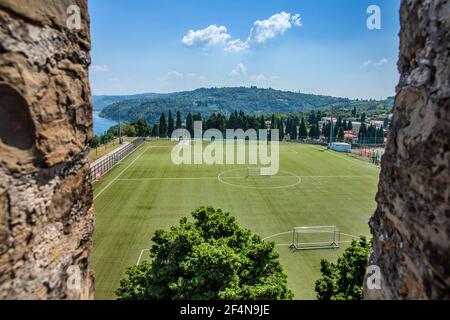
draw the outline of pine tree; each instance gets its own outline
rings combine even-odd
[[[192,138],[194,134],[194,122],[192,114],[189,112],[186,119],[186,128],[189,132],[191,135]]]
[[[159,128],[158,124],[155,124],[152,130],[152,137],[158,137],[159,135]]]
[[[309,115],[308,120],[309,124],[312,125],[317,124],[317,123],[316,119],[317,120],[315,111],[311,111]]]
[[[175,129],[175,123],[172,111],[170,110],[169,109],[169,113],[168,128],[168,136],[171,137],[173,132]]]
[[[344,128],[342,127],[340,127],[338,135],[338,141],[343,142],[344,140],[345,135],[344,132]]]
[[[367,133],[367,129],[365,123],[362,123],[359,131],[359,138],[358,136],[359,142],[360,144],[364,144],[364,142],[366,138]]]
[[[342,122],[342,127],[344,131],[347,131],[347,121],[345,118]]]
[[[267,128],[265,123],[265,119],[263,115],[262,114],[259,120],[259,129],[265,129]]]
[[[159,123],[159,136],[162,138],[166,138],[168,134],[167,124],[166,119],[164,111],[161,115]]]
[[[299,137],[300,139],[304,139],[306,138],[308,134],[305,122],[306,121],[302,118],[299,129]]]
[[[362,113],[361,118],[361,122],[362,124],[366,122],[366,113]]]
[[[283,141],[284,139],[285,130],[284,129],[284,124],[282,119],[279,120],[279,126],[278,124],[279,130],[279,137],[280,141]]]
[[[177,111],[176,127],[176,129],[181,129],[182,127],[182,119],[181,112],[179,111]]]
[[[352,131],[353,130],[353,126],[351,120],[349,120],[347,125],[347,129],[348,131]]]

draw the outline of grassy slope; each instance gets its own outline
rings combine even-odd
[[[173,166],[170,160],[170,142],[152,142],[146,144],[95,185],[96,230],[94,236],[94,249],[93,258],[96,281],[96,294],[98,299],[115,298],[114,292],[127,266],[135,264],[142,249],[150,247],[150,239],[155,230],[168,228],[199,206],[210,205],[232,211],[242,225],[265,237],[290,230],[295,226],[336,225],[345,233],[356,235],[369,233],[367,222],[375,207],[374,199],[378,180],[378,169],[370,164],[339,154],[323,151],[322,147],[292,144],[283,144],[281,148],[281,176],[290,173],[302,176],[302,182],[294,187],[270,190],[262,189],[241,189],[221,183],[215,178],[221,172],[236,168],[236,166]],[[319,265],[322,258],[335,259],[344,249],[292,252],[287,246],[279,246],[280,259],[289,276],[289,284],[297,299],[314,299],[314,282],[319,276]],[[270,239],[279,244],[289,243],[292,237],[288,234]],[[227,180],[236,183],[252,183],[248,181]],[[117,180],[102,192],[107,185],[118,176]],[[341,240],[351,240],[347,236]]]

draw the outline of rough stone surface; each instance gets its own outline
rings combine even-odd
[[[401,7],[400,58],[398,64],[401,77],[398,87],[394,113],[387,150],[382,162],[381,176],[377,198],[378,206],[370,224],[374,238],[374,252],[371,258],[371,263],[379,266],[382,274],[382,290],[371,290],[365,288],[365,299],[450,299],[450,82],[450,66],[449,62],[450,44],[450,0],[404,0]]]
[[[87,158],[87,145],[92,137],[92,107],[88,75],[90,40],[87,0],[0,0],[0,299],[93,299],[93,275],[89,268],[93,229],[92,190],[88,180],[89,164]],[[71,4],[80,7],[81,23],[79,30],[70,28],[66,21],[74,14],[66,11]],[[80,275],[78,287],[77,269]]]

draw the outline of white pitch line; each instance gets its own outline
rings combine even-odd
[[[159,178],[129,178],[117,179],[120,181],[149,181],[168,180],[212,180],[212,179],[216,180],[218,178],[216,177],[172,177],[163,177]]]
[[[218,177],[162,177],[158,178],[128,178],[116,179],[122,181],[147,181],[170,180],[216,180]],[[325,178],[323,179],[330,178],[330,179],[337,178],[347,178],[351,179],[366,178],[375,178],[372,176],[366,175],[368,176],[272,176],[271,179],[289,178],[293,178],[297,177],[304,178]],[[247,179],[244,177],[224,177],[221,179]]]
[[[344,233],[341,233],[341,235],[347,236],[353,238],[361,238],[358,236],[352,235]]]
[[[269,236],[261,240],[264,241],[268,239],[276,237],[281,235],[288,234],[292,234],[293,231],[291,230],[292,231],[284,232],[280,233]]]
[[[116,181],[117,181],[120,176],[137,161],[149,148],[148,146],[144,151],[135,158],[125,169],[120,172],[118,176],[117,176],[111,181],[95,196],[94,195],[94,200],[97,198],[106,190]]]
[[[137,266],[139,266],[140,262],[141,259],[144,252],[149,251],[149,249],[142,249],[137,262],[136,265]]]

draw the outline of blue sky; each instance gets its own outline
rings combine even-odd
[[[354,98],[380,98],[393,95],[398,79],[396,64],[399,44],[398,35],[399,28],[398,13],[401,0],[227,0],[127,0],[89,0],[91,22],[92,46],[91,86],[94,94],[106,94],[111,95],[150,92],[170,92],[194,89],[200,87],[254,85],[279,89]],[[366,11],[369,5],[378,5],[381,9],[381,30],[368,30],[366,23],[369,16]]]

